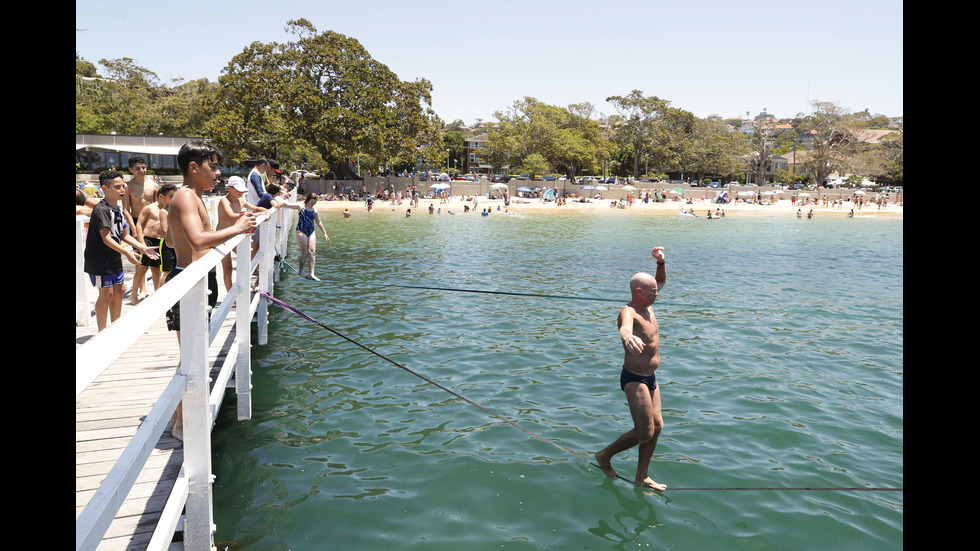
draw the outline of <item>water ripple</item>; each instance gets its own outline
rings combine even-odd
[[[878,220],[727,219],[695,226],[667,217],[630,217],[599,214],[541,217],[419,215],[407,220],[382,211],[331,224],[331,243],[319,245],[325,281],[319,284],[286,275],[276,294],[328,326],[569,450],[588,456],[630,427],[630,417],[617,381],[622,351],[616,339],[617,304],[395,288],[390,282],[561,295],[626,297],[625,283],[634,271],[650,270],[649,246],[662,243],[668,250],[668,284],[656,307],[662,341],[661,387],[665,425],[653,464],[654,477],[676,487],[901,487],[904,479],[902,224]],[[903,530],[903,494],[858,492],[648,493],[605,478],[591,466],[424,382],[414,375],[284,311],[272,309],[269,346],[253,348],[254,419],[238,423],[232,407],[223,409],[214,432],[215,506],[220,545],[238,549],[528,549],[722,549],[901,548]],[[630,475],[637,456],[633,449],[615,460],[621,474]]]

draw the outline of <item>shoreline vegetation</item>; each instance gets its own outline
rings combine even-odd
[[[849,201],[825,206],[812,201],[806,205],[798,200],[795,204],[790,200],[778,200],[773,203],[761,204],[740,201],[736,203],[718,204],[704,200],[652,202],[634,201],[632,205],[622,208],[611,206],[617,199],[591,199],[584,203],[569,199],[565,204],[558,205],[554,201],[542,202],[536,198],[512,198],[509,205],[505,205],[503,200],[479,197],[475,205],[472,197],[453,196],[446,202],[438,198],[421,198],[417,207],[411,207],[409,201],[374,200],[372,212],[397,212],[404,216],[410,208],[412,215],[427,215],[430,204],[440,214],[445,214],[481,216],[483,210],[490,208],[491,214],[504,213],[516,214],[563,213],[657,214],[678,216],[680,212],[693,210],[697,218],[707,219],[709,210],[713,218],[719,210],[724,212],[725,217],[766,216],[795,217],[799,213],[805,219],[812,210],[813,217],[848,217],[853,208],[855,218],[878,218],[903,219],[903,205],[891,203],[881,207],[869,200],[860,209]],[[354,216],[370,214],[365,200],[320,200],[315,204],[316,211],[340,214],[346,209]]]

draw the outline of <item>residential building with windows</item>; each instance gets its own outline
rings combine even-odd
[[[487,156],[489,153],[489,146],[488,135],[485,133],[464,140],[465,157],[464,162],[464,173],[483,174],[491,174],[492,170],[492,166],[487,162]]]

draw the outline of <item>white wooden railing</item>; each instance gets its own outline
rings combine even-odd
[[[258,267],[257,287],[271,294],[278,277],[277,254],[285,254],[288,234],[295,210],[280,208],[259,215],[260,246],[251,263],[240,261],[251,257],[251,235],[241,235],[230,239],[184,269],[181,276],[161,287],[122,318],[76,349],[76,397],[159,320],[174,303],[180,301],[180,367],[86,507],[76,520],[76,551],[96,549],[169,422],[178,405],[182,403],[184,439],[184,464],[147,548],[152,551],[168,549],[183,514],[184,549],[211,551],[213,547],[213,519],[210,433],[231,376],[235,379],[238,420],[251,418],[250,323],[254,315],[258,323],[258,345],[267,343],[268,300],[258,292],[251,296],[251,276]],[[208,323],[207,302],[207,274],[234,249],[238,259],[233,286],[214,309]],[[212,387],[209,374],[209,348],[231,307],[235,306],[235,340]]]

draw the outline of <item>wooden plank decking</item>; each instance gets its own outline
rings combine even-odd
[[[161,318],[133,346],[90,385],[76,397],[76,519],[87,504],[176,372],[179,360],[179,349],[175,333],[167,330],[165,319]],[[145,549],[180,470],[183,459],[183,444],[174,438],[169,428],[162,435],[139,477],[98,548],[102,551]],[[234,337],[235,316],[228,316],[212,345],[210,353],[212,377],[221,366]],[[76,348],[97,333],[94,314],[89,327],[76,327]],[[126,313],[136,307],[130,305],[127,292],[121,320],[125,322]],[[127,290],[132,288],[132,273],[130,265],[127,270]],[[95,289],[91,289],[89,294],[94,312]],[[223,285],[219,284],[219,301],[224,295]],[[152,282],[148,281],[147,285],[152,293]]]

